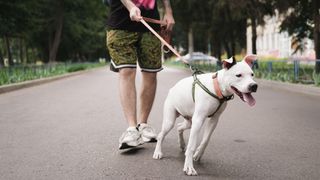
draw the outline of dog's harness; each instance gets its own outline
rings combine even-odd
[[[217,79],[218,73],[217,73],[212,77],[213,79],[215,94],[209,91],[208,88],[203,85],[197,77],[197,74],[203,74],[203,72],[198,70],[197,68],[189,64],[186,60],[182,59],[180,54],[168,43],[151,27],[146,22],[146,21],[162,25],[165,25],[165,22],[148,18],[144,17],[140,21],[143,25],[153,33],[162,43],[166,46],[182,61],[188,66],[189,66],[190,70],[193,71],[193,75],[194,81],[192,87],[192,96],[194,103],[195,101],[195,87],[196,83],[198,85],[208,94],[219,101],[219,105],[215,112],[207,117],[212,117],[220,108],[225,101],[233,100],[234,96],[232,95],[227,97],[223,96],[221,91],[219,87],[218,81]]]
[[[208,117],[212,117],[220,108],[223,104],[225,102],[233,99],[234,97],[234,95],[227,96],[223,96],[221,91],[219,87],[218,81],[217,79],[218,73],[215,73],[212,78],[213,78],[213,82],[214,86],[215,94],[211,92],[208,88],[201,83],[201,82],[197,77],[198,74],[202,74],[204,73],[200,71],[196,71],[193,73],[193,77],[194,81],[192,85],[192,94],[193,102],[195,102],[195,86],[198,85],[199,85],[199,87],[212,97],[218,100],[219,101],[219,105],[215,112],[208,116]]]

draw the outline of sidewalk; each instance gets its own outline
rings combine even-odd
[[[320,87],[317,87],[313,85],[295,84],[291,83],[275,81],[263,79],[256,79],[257,83],[262,86],[265,86],[276,89],[280,89],[297,93],[300,93],[308,95],[320,96]]]

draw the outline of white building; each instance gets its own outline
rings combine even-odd
[[[289,36],[287,32],[281,32],[280,34],[281,16],[277,15],[271,17],[267,16],[264,18],[265,22],[265,26],[257,26],[257,38],[256,42],[257,54],[261,56],[271,57],[278,58],[287,58],[291,57],[292,58],[311,59],[315,59],[314,45],[312,40],[308,39],[304,39],[302,51],[299,51],[294,54],[295,49],[296,45],[293,44],[293,37]],[[251,25],[247,29],[247,53],[252,53],[252,42],[251,40],[252,36]]]

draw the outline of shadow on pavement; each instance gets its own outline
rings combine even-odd
[[[140,152],[144,151],[146,149],[143,147],[134,147],[136,148],[131,148],[123,151],[119,154],[124,155],[134,155],[139,153]]]

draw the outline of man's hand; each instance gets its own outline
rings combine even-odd
[[[128,9],[130,18],[132,21],[136,21],[139,22],[142,18],[140,9],[130,0],[121,0],[121,1],[126,8]]]
[[[173,26],[175,23],[172,13],[172,9],[171,7],[170,0],[162,0],[164,6],[165,12],[164,19],[163,19],[166,23],[167,24],[166,28],[168,31],[172,31]]]
[[[130,12],[129,10],[131,20],[134,21],[140,22],[140,21],[142,18],[140,9],[135,6],[133,6],[132,8],[131,6]]]
[[[175,21],[172,15],[172,13],[167,13],[163,16],[165,17],[163,19],[165,23],[166,21],[166,30],[172,31],[172,29],[175,23]]]

